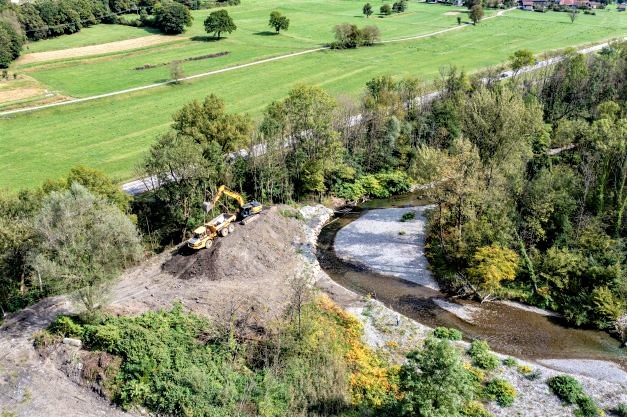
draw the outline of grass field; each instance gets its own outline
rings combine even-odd
[[[71,35],[51,38],[27,43],[24,47],[23,54],[73,48],[123,40],[136,38],[160,32],[158,30],[150,28],[138,28],[122,25],[108,25],[102,24],[82,29],[80,32]]]
[[[271,100],[282,98],[291,87],[300,82],[321,85],[335,95],[346,94],[359,95],[366,81],[378,75],[416,76],[426,80],[436,77],[440,67],[451,64],[471,71],[504,62],[511,53],[520,48],[528,48],[536,52],[576,45],[627,34],[626,22],[615,12],[600,12],[595,16],[580,15],[573,25],[565,13],[537,13],[514,11],[479,24],[433,37],[344,51],[322,51],[182,83],[90,102],[19,115],[0,122],[0,187],[16,188],[38,185],[45,179],[62,176],[75,164],[84,164],[101,169],[121,180],[133,177],[135,165],[157,134],[166,130],[173,112],[191,99],[199,99],[212,92],[224,97],[230,111],[247,112],[256,117]],[[318,23],[313,19],[309,29],[300,33],[294,20],[286,37],[255,35],[251,25],[248,37],[252,43],[259,42],[259,51],[246,43],[245,31],[222,42],[198,42],[208,53],[229,49],[238,51],[219,59],[195,62],[185,67],[187,75],[242,61],[236,59],[253,60],[256,52],[264,55],[272,44],[282,53],[320,44],[332,23]],[[147,78],[118,81],[124,60],[116,55],[109,60],[101,57],[79,65],[75,60],[66,66],[48,65],[28,75],[68,91],[84,94],[94,91],[111,91],[123,86],[152,82],[169,77],[156,71]],[[412,22],[400,23],[393,37],[424,33],[448,26],[455,17],[443,14],[453,9],[443,6],[412,4],[412,8],[444,17],[427,30],[422,26],[411,29]],[[195,49],[179,51],[169,44],[140,52],[161,62],[183,53],[191,55],[198,53]],[[300,7],[341,3],[339,10],[346,10],[346,4],[353,4],[357,16],[361,8],[357,2],[336,0],[321,2],[294,0],[288,4]],[[251,6],[255,11],[247,11],[248,4],[244,3],[238,23],[243,26],[245,13],[251,13],[251,21],[264,10],[264,21],[268,10],[262,0]],[[82,78],[80,69],[90,65],[101,66],[111,72]],[[289,17],[298,14],[281,7]],[[389,19],[369,19],[376,22]],[[235,7],[229,11],[235,16]]]

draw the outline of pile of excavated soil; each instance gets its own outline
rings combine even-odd
[[[115,312],[121,314],[135,314],[150,310],[169,307],[178,300],[186,307],[195,312],[220,321],[237,310],[240,315],[249,315],[254,311],[253,320],[257,326],[268,318],[280,314],[290,297],[289,281],[302,267],[302,261],[297,252],[297,243],[303,240],[302,221],[280,215],[280,207],[273,207],[261,213],[258,218],[246,225],[236,224],[234,232],[225,237],[217,237],[212,248],[193,251],[184,246],[170,254],[163,255],[124,276],[115,289],[112,306]]]

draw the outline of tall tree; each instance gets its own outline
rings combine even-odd
[[[213,33],[214,37],[221,38],[221,34],[224,32],[229,34],[238,29],[233,20],[229,15],[227,11],[223,9],[223,10],[214,11],[205,19],[204,24],[205,29],[207,33]]]
[[[371,4],[370,3],[366,3],[363,7],[362,9],[362,13],[368,18],[373,14],[373,9]]]
[[[186,27],[191,26],[193,18],[188,8],[182,4],[172,1],[171,1],[158,4],[154,12],[156,26],[162,31],[167,34],[178,34],[184,32]]]
[[[116,207],[91,193],[81,185],[73,184],[70,189],[60,192],[53,192],[44,199],[43,206],[35,219],[36,231],[41,244],[36,246],[32,255],[32,268],[48,288],[65,291],[75,291],[89,312],[100,306],[103,299],[103,291],[111,281],[126,267],[139,260],[142,255],[142,245],[137,231],[129,218]]]

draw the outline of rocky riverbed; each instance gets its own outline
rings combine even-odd
[[[519,393],[513,406],[505,408],[490,403],[490,411],[497,416],[532,416],[553,417],[574,415],[572,407],[564,407],[548,388],[545,381],[552,376],[565,373],[573,375],[584,385],[586,392],[594,398],[602,408],[608,409],[627,401],[627,373],[613,363],[607,361],[564,359],[557,360],[551,359],[528,361],[518,359],[519,364],[529,366],[535,371],[537,378],[532,380],[520,373],[516,367],[501,367],[495,374],[511,382]],[[366,342],[372,347],[386,352],[392,360],[400,362],[407,351],[418,347],[433,329],[416,321],[401,315],[377,300],[362,296],[338,284],[321,268],[315,255],[317,237],[324,224],[329,220],[333,212],[321,206],[303,208],[301,212],[306,220],[304,228],[308,240],[300,252],[314,273],[317,286],[327,293],[340,305],[355,314],[364,325]],[[407,209],[388,209],[372,210],[350,224],[357,224],[335,241],[336,251],[346,257],[347,261],[369,266],[371,258],[373,270],[392,271],[405,276],[411,275],[411,265],[420,265],[416,277],[409,277],[412,282],[420,281],[429,282],[425,277],[432,279],[428,273],[425,260],[407,259],[396,260],[395,255],[423,256],[424,236],[415,236],[405,239],[398,239],[399,227],[406,232],[423,233],[425,220],[420,208],[415,208],[417,215],[411,222],[398,222]],[[466,342],[459,342],[461,347],[467,346]],[[462,308],[460,315],[469,313]],[[412,244],[420,247],[409,248]]]

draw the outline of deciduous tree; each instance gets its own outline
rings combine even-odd
[[[369,18],[373,13],[372,5],[370,3],[366,3],[363,7],[362,9],[362,13],[367,17],[365,18]]]
[[[277,34],[282,30],[288,30],[290,22],[288,18],[277,11],[273,11],[270,15],[269,26],[274,28]]]
[[[226,10],[219,10],[217,11],[211,12],[209,16],[205,19],[204,24],[205,29],[207,33],[213,33],[214,37],[220,39],[223,32],[227,33],[231,33],[237,29],[237,27],[232,19]]]

